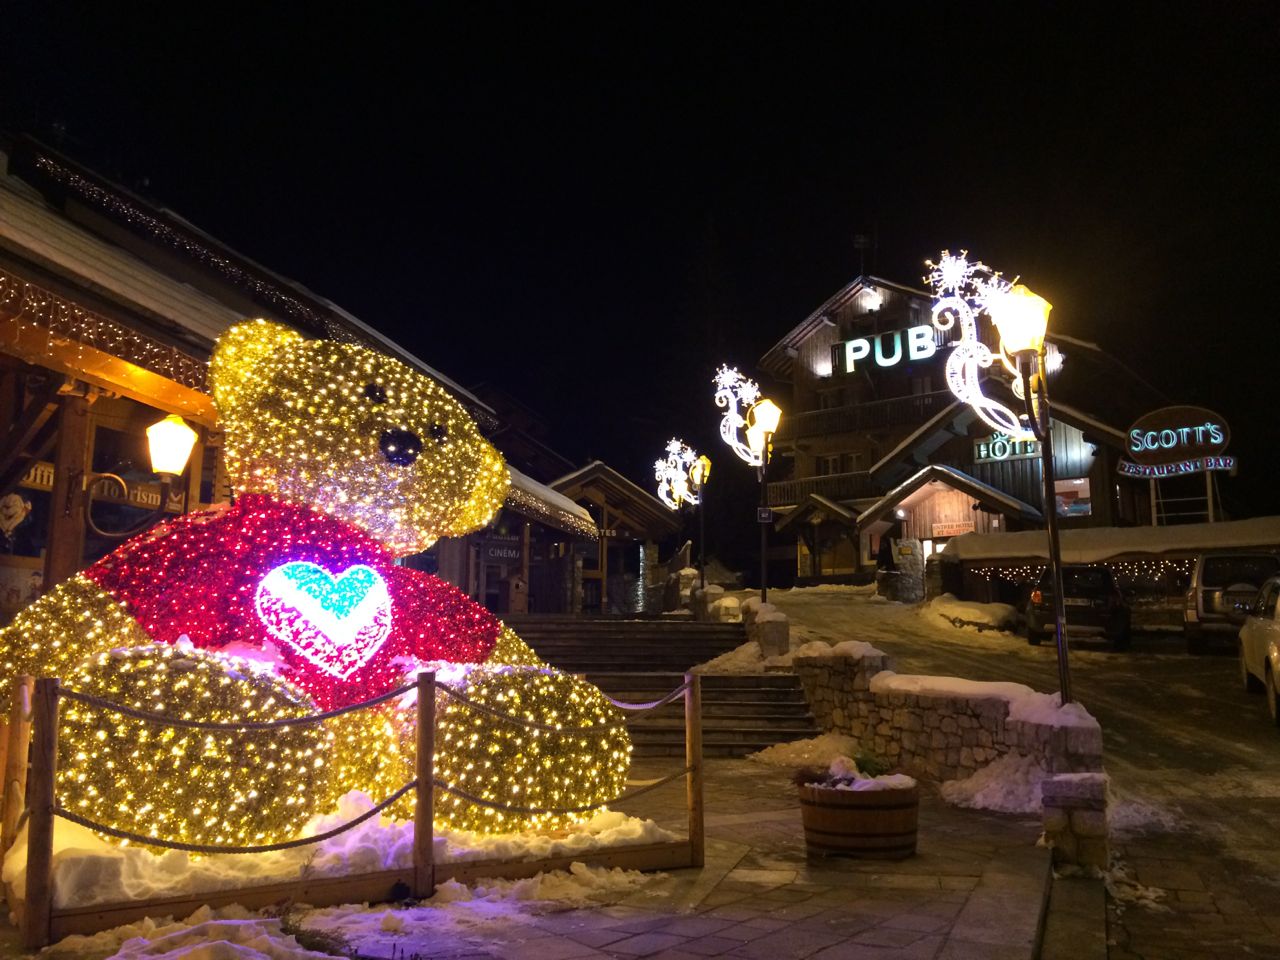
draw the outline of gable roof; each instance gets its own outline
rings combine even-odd
[[[830,315],[867,287],[878,287],[894,290],[914,297],[932,299],[928,292],[870,275],[863,275],[857,277],[834,294],[807,317],[788,332],[764,354],[759,363],[760,368],[780,378],[785,378],[789,373],[793,354],[804,340],[821,327],[833,322]]]
[[[918,471],[911,477],[888,492],[878,501],[859,515],[858,524],[861,529],[879,520],[918,490],[931,483],[940,483],[967,494],[985,507],[1005,515],[1038,521],[1043,519],[1042,512],[1022,501],[953,467],[932,463]]]
[[[681,525],[677,514],[656,497],[601,461],[595,460],[580,468],[553,481],[549,485],[552,489],[574,499],[593,499],[584,495],[584,490],[597,489],[606,499],[611,509],[615,509],[652,536],[660,538],[677,534]]]

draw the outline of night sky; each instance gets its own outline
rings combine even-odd
[[[1140,5],[1118,20],[1112,6],[907,4],[784,5],[457,5],[466,15],[434,5],[215,5],[94,3],[7,5],[0,125],[35,134],[175,211],[244,254],[332,299],[463,384],[495,380],[553,422],[553,444],[575,460],[599,455],[639,481],[672,433],[708,447],[717,441],[709,378],[722,358],[749,371],[767,347],[859,272],[858,233],[877,236],[867,272],[917,284],[925,257],[962,246],[1052,300],[1054,329],[1100,343],[1177,401],[1217,407],[1232,423],[1242,476],[1221,483],[1236,514],[1280,512],[1271,493],[1277,352],[1265,332],[1280,271],[1272,233],[1280,207],[1280,5],[1237,2]]]

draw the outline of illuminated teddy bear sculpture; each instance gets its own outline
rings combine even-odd
[[[133,539],[23,612],[0,636],[5,686],[20,673],[61,677],[65,686],[143,710],[199,720],[278,720],[342,708],[396,689],[425,661],[441,666],[440,677],[481,709],[437,696],[436,777],[469,795],[524,809],[499,811],[440,790],[435,816],[446,825],[494,832],[567,822],[580,816],[529,812],[596,804],[620,794],[631,754],[618,711],[591,685],[545,666],[529,648],[482,607],[442,580],[396,564],[395,559],[484,526],[501,506],[510,479],[502,460],[460,404],[434,381],[394,359],[359,345],[314,340],[267,321],[249,321],[222,336],[210,366],[210,381],[225,433],[225,462],[237,495],[233,505],[177,518]],[[317,724],[228,732],[162,726],[73,700],[63,703],[58,790],[63,806],[92,820],[144,835],[197,842],[262,843],[288,838],[353,787],[382,798],[412,778],[413,708],[396,700]],[[509,714],[534,723],[521,726],[502,719]]]

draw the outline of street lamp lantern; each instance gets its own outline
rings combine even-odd
[[[987,309],[1000,335],[1002,348],[1011,355],[1039,354],[1044,348],[1048,319],[1052,306],[1049,302],[1022,284],[1015,284],[1006,290],[991,297],[988,302]]]
[[[944,250],[938,262],[926,261],[932,272],[926,280],[934,289],[933,323],[943,331],[958,323],[961,335],[947,363],[948,383],[954,395],[971,406],[986,423],[1012,436],[1024,436],[1029,432],[1039,442],[1042,466],[1043,502],[1053,588],[1056,648],[1062,704],[1071,702],[1063,581],[1054,469],[1053,442],[1048,394],[1045,340],[1051,304],[1022,284],[1010,283],[978,261],[969,261],[965,250],[957,257]],[[1025,418],[981,391],[981,372],[992,367],[994,358],[977,334],[977,318],[985,312],[999,331],[1001,363],[1016,377],[1012,391],[1025,402]]]
[[[178,477],[184,471],[197,438],[197,433],[179,416],[171,414],[146,429],[153,473]]]
[[[774,401],[761,396],[758,384],[726,365],[719,368],[714,379],[716,404],[725,410],[720,429],[722,438],[742,461],[758,468],[760,483],[760,506],[757,516],[761,539],[761,601],[767,601],[767,556],[768,526],[773,522],[767,494],[767,473],[772,437],[777,431],[783,413]],[[745,416],[740,409],[747,406]]]

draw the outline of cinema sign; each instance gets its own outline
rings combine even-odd
[[[1223,417],[1208,409],[1194,406],[1174,406],[1158,409],[1138,419],[1128,431],[1126,446],[1132,461],[1120,461],[1116,467],[1121,475],[1151,479],[1214,470],[1234,470],[1237,461],[1224,453],[1230,439],[1229,426]]]

